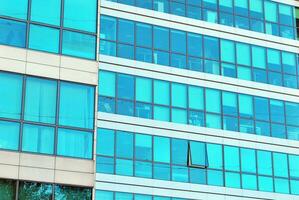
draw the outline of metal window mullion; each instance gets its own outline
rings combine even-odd
[[[28,0],[27,14],[27,18],[26,25],[27,23],[26,31],[26,35],[25,48],[29,48],[29,41],[30,27],[31,11],[32,0]]]
[[[27,77],[25,74],[22,78],[23,80],[22,91],[21,108],[21,113],[20,120],[21,118],[19,125],[20,126],[19,129],[19,145],[18,150],[21,151],[22,151],[22,142],[23,132],[24,118],[25,104],[26,88],[26,83]]]
[[[60,91],[61,81],[59,80],[55,83],[57,83],[56,90],[57,90],[56,93],[56,113],[55,122],[54,139],[54,155],[57,155],[58,143],[58,129],[59,121],[60,101]]]
[[[59,45],[59,49],[58,53],[61,54],[62,54],[62,48],[63,38],[63,34],[64,18],[64,0],[61,0],[61,4],[60,17],[60,31],[59,35],[60,33]]]

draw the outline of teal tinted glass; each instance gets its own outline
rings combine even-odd
[[[222,149],[222,145],[214,144],[209,144],[208,142],[207,146],[207,150],[208,162],[209,168],[216,169],[222,169],[223,167],[223,162]]]
[[[252,117],[253,115],[253,100],[252,96],[247,95],[243,95],[239,94],[239,112],[241,116],[246,117]]]
[[[94,33],[96,32],[97,11],[97,0],[64,0],[64,21],[63,23],[65,27],[71,28]]]
[[[170,121],[170,109],[168,107],[160,106],[154,106],[154,118],[155,120],[166,121]]]
[[[170,161],[170,143],[169,138],[160,137],[156,137],[155,135],[154,140],[154,161],[156,162],[160,162],[169,163]]]
[[[0,73],[0,93],[2,96],[0,99],[0,117],[18,119],[20,118],[21,110],[22,89],[23,80],[21,75],[17,75],[5,73]]]
[[[251,81],[249,80],[252,80],[252,75],[251,68],[247,67],[238,66],[237,68],[238,72],[237,77],[240,79],[247,80]]]
[[[286,25],[293,26],[293,15],[294,7],[284,4],[279,4],[279,20],[280,24],[284,24]]]
[[[273,178],[271,177],[262,176],[258,176],[258,178],[259,190],[269,192],[273,192]]]
[[[187,88],[189,89],[188,92],[189,99],[188,97],[189,103],[189,108],[203,110],[204,106],[204,101],[203,88],[198,87],[194,86],[190,86]]]
[[[201,57],[202,55],[202,36],[197,34],[188,33],[187,37],[188,47],[188,55],[196,56],[197,57]]]
[[[51,123],[51,124],[55,123],[56,111],[57,88],[57,82],[50,80],[31,77],[26,78],[26,89],[25,102],[24,119],[30,121],[40,122],[47,123]]]
[[[60,94],[59,117],[59,124],[62,125],[93,129],[94,125],[94,88],[90,86],[83,85],[65,82],[61,82],[60,89]]]
[[[171,48],[172,52],[181,53],[185,54],[186,52],[186,32],[174,30],[171,30]]]
[[[120,158],[128,158],[132,159],[133,157],[133,134],[128,132],[121,131],[117,131],[116,138],[116,156]]]
[[[237,116],[238,112],[237,101],[237,95],[235,93],[227,92],[222,92],[222,110],[223,114],[225,114]]]
[[[29,48],[31,49],[44,51],[54,53],[58,53],[59,51],[59,29],[52,28],[41,26],[31,24],[30,26],[29,39]]]
[[[286,102],[285,105],[286,119],[286,123],[290,125],[298,125],[299,123],[299,118],[298,114],[299,110],[299,105],[298,103],[294,103]]]
[[[116,192],[115,195],[115,200],[133,200],[133,194],[126,193]]]
[[[290,177],[293,178],[299,178],[299,156],[295,155],[289,155],[289,165]]]
[[[141,23],[136,23],[136,45],[146,47],[152,47],[152,26],[150,25],[145,24]]]
[[[104,71],[100,71],[99,74],[99,84],[98,91],[100,95],[108,96],[111,97],[115,97],[115,87],[116,77],[115,73],[111,72]]]
[[[152,137],[148,135],[136,134],[135,135],[135,158],[139,160],[144,160],[151,161],[152,159]]]
[[[64,129],[58,129],[58,136],[57,141],[58,139],[57,148],[57,154],[63,156],[73,157],[90,159],[92,158],[93,140],[93,134],[90,132],[79,131]]]
[[[236,46],[237,58],[237,62],[238,64],[250,66],[251,65],[250,46],[247,44],[241,43],[237,43]]]
[[[291,194],[293,194],[298,195],[299,193],[299,181],[297,180],[292,180],[290,181],[291,189]]]
[[[154,81],[154,103],[159,104],[165,105],[169,105],[170,103],[170,88],[169,83],[165,81],[155,80]]]
[[[172,106],[186,108],[187,104],[187,89],[186,85],[176,83],[172,83],[171,85],[172,91]]]
[[[118,22],[118,40],[121,42],[125,43],[134,44],[135,38],[135,31],[134,22],[132,21],[121,19],[119,19]]]
[[[96,190],[96,197],[95,195],[96,200],[103,200],[101,199],[109,200],[113,200],[113,192],[106,191]]]
[[[221,119],[220,115],[214,114],[206,114],[206,127],[212,128],[221,129]]]
[[[285,116],[284,118],[285,115],[284,102],[282,101],[270,99],[270,106],[271,120],[274,122],[281,122],[279,123],[283,122],[284,124],[285,120]]]
[[[100,22],[100,38],[103,39],[111,40],[115,41],[116,39],[116,28],[117,22],[116,18],[112,17],[106,16],[101,15]]]
[[[11,1],[2,2],[0,5],[0,11],[1,15],[3,15],[11,17],[23,19],[27,19],[27,13],[28,1],[26,0],[9,0]]]
[[[186,165],[187,164],[188,152],[188,141],[179,139],[172,139],[172,144],[171,142],[172,148],[172,162],[173,164],[177,164]]]
[[[288,177],[288,168],[287,155],[282,153],[273,153],[273,163],[274,171],[274,175],[280,177]]]
[[[256,18],[261,18],[265,17],[263,15],[263,0],[249,0],[250,10],[250,16]]]
[[[80,33],[69,31],[63,31],[62,51],[62,54],[78,57],[89,59],[95,59],[96,44],[96,40],[95,36]]]
[[[181,109],[177,109],[173,108],[172,111],[172,117],[171,115],[172,122],[178,123],[187,124],[187,114],[186,110]]]
[[[226,62],[235,63],[235,45],[233,41],[225,40],[221,39],[223,40],[219,40],[221,41],[221,60]]]
[[[137,77],[136,80],[136,100],[139,101],[148,102],[152,102],[152,80],[147,78]]]
[[[196,142],[190,141],[189,146],[190,144],[190,157],[191,165],[198,166],[206,166],[208,165],[208,161],[206,157],[206,147],[205,143],[200,142]]]
[[[289,193],[289,181],[288,179],[276,178],[274,179],[275,191],[275,192],[279,193],[283,193],[285,194]]]
[[[31,3],[31,20],[33,21],[45,23],[59,26],[60,24],[61,1],[62,0],[47,0],[43,1],[37,0],[32,0]]]
[[[223,173],[222,171],[212,170],[208,170],[208,172],[207,181],[208,185],[221,186],[223,186]]]
[[[0,121],[0,149],[18,150],[19,140],[19,135],[20,127],[19,123],[15,123],[11,122]]]
[[[217,60],[219,60],[219,39],[217,38],[206,36],[204,36],[204,57],[207,58]]]
[[[267,63],[268,67],[270,70],[281,71],[281,60],[280,51],[272,49],[267,49]]]
[[[115,168],[116,174],[119,175],[132,176],[133,174],[133,162],[130,160],[120,159],[116,159],[116,163]]]
[[[137,194],[134,196],[134,200],[152,200],[152,196],[148,195],[145,195]]]
[[[257,179],[256,175],[242,174],[242,183],[243,189],[256,190],[257,188]]]
[[[26,23],[18,22],[14,20],[12,20],[0,19],[0,30],[1,28],[0,35],[0,44],[9,45],[18,47],[22,47],[24,48],[26,44]]]
[[[240,174],[239,173],[227,172],[225,174],[225,183],[226,187],[237,188],[241,188],[240,178]]]
[[[224,165],[226,170],[236,171],[240,171],[240,165],[239,160],[240,156],[239,153],[239,148],[230,146],[224,146]]]
[[[40,126],[25,124],[23,126],[22,145],[22,149],[23,151],[39,153],[46,154],[53,154],[54,152],[54,128],[50,127]]]
[[[296,75],[296,55],[293,53],[286,52],[282,52],[282,63],[284,72],[287,73]]]
[[[114,130],[98,128],[97,133],[97,149],[97,154],[108,156],[114,156],[114,143],[115,137]]]
[[[221,109],[221,94],[219,90],[210,89],[206,89],[205,92],[206,92],[205,96],[206,94],[205,104],[206,102],[206,111],[209,112],[220,113]]]
[[[242,172],[255,173],[256,173],[256,157],[255,150],[251,149],[240,148],[241,156],[241,160]]]
[[[266,67],[266,51],[265,51],[266,49],[262,47],[252,46],[252,65],[255,67],[265,69]]]
[[[169,40],[170,42],[169,35],[169,29],[160,27],[154,26],[154,48],[164,50],[169,50]]]
[[[272,2],[268,1],[266,1],[264,2],[265,14],[265,19],[268,21],[273,22],[277,22],[278,20],[277,5],[277,3],[270,1]]]
[[[133,76],[124,74],[118,74],[117,79],[117,93],[119,98],[121,98],[133,100],[135,95],[135,86],[134,88],[135,78]]]

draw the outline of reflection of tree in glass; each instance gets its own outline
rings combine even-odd
[[[51,184],[39,183],[24,182],[20,182],[19,187],[19,200],[51,200],[52,198],[52,186]]]
[[[4,200],[14,200],[15,198],[15,182],[11,180],[0,180],[0,191],[1,199]]]
[[[91,189],[87,188],[75,188],[68,186],[55,186],[55,200],[91,200]]]

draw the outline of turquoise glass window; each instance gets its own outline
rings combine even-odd
[[[101,199],[109,200],[113,200],[113,192],[106,191],[96,190],[96,200],[103,200]]]
[[[276,178],[274,179],[275,191],[275,192],[279,193],[283,193],[285,194],[289,193],[289,181],[288,179]]]
[[[208,167],[212,169],[223,169],[223,160],[222,145],[215,144],[211,144],[210,143],[206,144],[207,148],[208,164],[209,165]]]
[[[80,158],[91,159],[92,158],[93,140],[93,134],[90,132],[78,131],[66,129],[58,129],[58,139],[57,150],[57,154],[62,156],[75,157]]]
[[[273,179],[272,177],[262,176],[258,176],[258,178],[259,190],[269,192],[273,192]]]
[[[285,113],[284,106],[284,102],[282,101],[270,99],[270,109],[271,117],[271,121],[276,122],[282,123],[283,122],[284,124],[285,118],[284,120]]]
[[[26,0],[13,0],[5,2],[2,2],[0,6],[0,11],[1,15],[17,18],[23,19],[27,19],[27,15],[28,1]]]
[[[299,178],[299,156],[295,155],[289,155],[289,167],[290,177],[293,178]]]
[[[134,199],[135,200],[152,200],[152,196],[148,195],[135,194]]]
[[[176,139],[172,139],[171,143],[172,147],[172,163],[174,164],[185,165],[187,164],[188,152],[188,142],[186,140]]]
[[[256,190],[257,190],[257,179],[256,175],[244,174],[242,174],[242,185],[243,189]]]
[[[206,105],[206,111],[209,112],[220,113],[221,109],[221,94],[219,90],[210,89],[206,89],[205,92],[206,97],[205,101]]]
[[[147,103],[152,102],[152,80],[147,78],[137,77],[136,80],[136,100],[138,101],[149,102]]]
[[[115,163],[114,158],[108,157],[110,158],[106,157],[97,156],[96,161],[96,172],[112,174],[114,174],[114,167]]]
[[[237,76],[239,79],[248,80],[250,81],[251,79],[252,81],[251,68],[239,66],[237,68],[238,72]]]
[[[22,149],[23,151],[39,153],[46,154],[53,154],[54,152],[54,128],[50,127],[42,126],[38,126],[34,125],[24,124],[23,126],[22,145]]]
[[[31,24],[30,26],[29,39],[29,48],[31,49],[44,51],[54,53],[58,53],[59,51],[59,29],[52,28],[41,26]]]
[[[227,187],[236,188],[241,188],[240,178],[240,174],[239,173],[227,172],[225,174],[225,183]]]
[[[276,23],[278,22],[278,18],[277,3],[270,1],[266,1],[264,2],[265,14],[265,19],[270,22],[274,22]]]
[[[186,54],[186,33],[182,31],[172,30],[171,31],[171,51],[173,52]]]
[[[117,22],[116,18],[112,17],[106,16],[101,15],[100,22],[100,37],[101,39],[105,39],[115,41],[116,39],[116,32]]]
[[[241,167],[242,172],[255,173],[256,173],[256,157],[255,150],[252,149],[240,148],[241,158],[241,163],[242,169]]]
[[[0,149],[18,150],[19,140],[19,135],[20,127],[19,123],[15,123],[11,122],[0,121]]]
[[[237,116],[238,112],[237,101],[237,94],[229,92],[222,92],[222,110],[223,114],[232,115]]]
[[[152,26],[146,24],[140,23],[136,23],[136,45],[146,47],[152,47]]]
[[[291,6],[284,4],[279,4],[279,20],[280,24],[288,25],[289,26],[293,26],[293,14],[294,8]]]
[[[25,100],[24,119],[30,121],[40,122],[47,123],[51,123],[51,124],[55,123],[56,111],[57,86],[57,82],[51,80],[43,79],[32,77],[28,77],[26,80],[26,91]]]
[[[188,89],[189,89],[188,92],[189,108],[193,109],[202,110],[203,110],[204,106],[204,101],[203,88],[198,87],[194,86],[189,86]]]
[[[22,76],[13,74],[5,73],[0,73],[0,93],[2,96],[0,99],[0,117],[18,119],[20,118],[21,112],[22,91],[23,80]]]
[[[80,30],[94,33],[96,32],[97,10],[97,0],[64,0],[64,21],[63,23],[65,27],[76,29]]]
[[[135,161],[134,165],[135,167],[135,176],[139,177],[148,178],[152,178],[152,163],[150,162]]]
[[[221,42],[221,60],[226,62],[235,63],[235,46],[234,42],[227,40],[222,40],[224,39],[220,40]]]
[[[281,71],[281,60],[280,51],[278,50],[271,49],[267,49],[267,63],[268,69],[276,71]]]
[[[253,115],[253,100],[252,96],[239,94],[239,112],[241,117],[252,117]]]
[[[241,65],[251,66],[249,65],[251,65],[250,46],[247,44],[241,43],[237,43],[236,45],[237,59],[237,63]]]
[[[154,137],[154,161],[157,162],[169,163],[170,161],[170,142],[169,138],[159,137]]]
[[[265,69],[266,67],[266,53],[265,48],[262,47],[252,46],[252,65],[255,67]]]
[[[170,180],[170,168],[169,164],[163,164],[155,163],[154,166],[154,179],[166,180]]]
[[[135,38],[134,39],[135,35],[134,22],[132,21],[120,19],[118,21],[118,40],[121,42],[125,43],[134,44]]]
[[[287,155],[282,153],[273,153],[273,163],[274,171],[274,175],[280,177],[288,177],[288,168]]]
[[[59,124],[61,125],[92,129],[94,126],[94,88],[90,86],[82,85],[71,83],[65,82],[61,82],[60,89],[60,94],[59,117]]]
[[[239,152],[239,148],[230,146],[224,146],[224,162],[225,170],[236,171],[240,171],[240,165],[239,160],[240,156]]]
[[[187,34],[188,50],[188,55],[199,57],[202,57],[202,36],[197,34],[189,33]]]
[[[0,20],[0,44],[9,45],[19,47],[25,47],[26,35],[26,23],[19,22],[11,20],[1,19]]]
[[[207,181],[208,185],[221,186],[223,186],[223,173],[222,171],[212,170],[208,170],[208,172]]]
[[[286,102],[285,104],[286,118],[286,123],[290,125],[297,125],[298,127],[299,121],[299,115],[298,117],[299,109],[299,104],[295,103]]]
[[[96,45],[96,40],[95,36],[80,33],[69,31],[63,31],[62,50],[62,54],[78,57],[89,59],[95,59]]]
[[[235,13],[239,15],[247,16],[248,14],[248,0],[239,0],[234,2],[235,9]]]
[[[291,188],[291,194],[293,194],[298,195],[299,193],[299,181],[295,180],[291,180],[290,182]]]
[[[256,119],[261,120],[269,121],[269,115],[270,117],[269,108],[269,100],[266,98],[258,97],[254,97],[254,107],[255,117]]]
[[[195,166],[199,166],[206,167],[208,166],[208,160],[206,156],[207,155],[206,151],[206,147],[205,143],[200,142],[196,142],[190,141],[189,146],[190,144],[190,159],[191,165]]]
[[[45,23],[59,26],[60,24],[61,1],[62,0],[50,0],[44,1],[36,0],[32,0],[31,3],[31,20],[33,21]]]
[[[154,106],[154,118],[155,120],[166,121],[170,121],[170,111],[168,107],[160,106]]]
[[[99,86],[98,91],[100,95],[108,96],[111,97],[115,97],[115,89],[116,77],[115,73],[104,71],[100,71],[99,74]]]
[[[133,100],[134,99],[134,95],[135,91],[134,84],[135,80],[133,76],[124,74],[118,74],[117,79],[117,93],[119,98],[128,99]]]
[[[97,154],[108,156],[114,156],[114,143],[115,137],[114,130],[98,128],[97,133]]]
[[[152,137],[148,135],[136,134],[135,135],[135,158],[139,160],[144,160],[151,161],[152,159]]]
[[[133,161],[131,160],[120,159],[116,159],[116,163],[115,168],[116,174],[119,175],[132,176],[133,174]]]
[[[206,36],[204,36],[204,57],[207,58],[217,60],[219,60],[219,40],[217,38]]]
[[[250,10],[250,16],[254,18],[261,19],[264,17],[263,10],[263,0],[249,0]]]
[[[133,157],[133,134],[128,132],[121,131],[117,131],[116,138],[116,156],[120,158],[128,158],[132,159]]]
[[[212,128],[221,129],[221,119],[220,115],[214,114],[206,114],[206,127]]]
[[[220,11],[226,12],[228,13],[232,13],[233,11],[233,0],[219,0],[219,5]]]
[[[173,108],[172,111],[172,117],[171,115],[172,122],[178,123],[187,124],[187,112],[186,110]]]
[[[292,74],[296,75],[296,55],[293,53],[286,52],[282,52],[282,64],[284,72],[285,73]]]
[[[168,51],[169,49],[169,40],[170,42],[169,35],[169,29],[160,27],[154,26],[153,33],[154,31],[154,48],[162,50],[164,50]]]
[[[21,200],[31,198],[40,198],[51,199],[53,194],[54,197],[53,190],[53,185],[51,184],[36,182],[30,182],[20,181],[19,184],[18,189],[19,199]],[[7,199],[6,197],[5,199]]]
[[[186,108],[187,104],[187,89],[186,85],[176,83],[172,83],[171,85],[172,91],[172,106]]]

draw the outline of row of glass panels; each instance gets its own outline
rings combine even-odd
[[[296,39],[296,33],[295,8],[289,5],[267,0],[107,0],[111,1],[157,11],[200,20],[239,28],[273,35],[291,39]]]
[[[243,43],[182,31],[158,26],[102,15],[101,18],[100,39],[100,53],[106,55],[115,56],[128,59],[185,69],[236,78],[292,88],[299,88],[299,83],[297,62],[297,55],[294,53]]]
[[[0,179],[0,192],[2,200],[15,200],[17,195],[19,200],[51,199],[56,200],[70,199],[91,200],[92,198],[92,189],[90,188],[77,187],[71,186],[67,186],[55,184],[42,183],[25,181],[20,181]]]
[[[92,147],[94,124],[94,87],[87,85],[41,78],[1,72],[0,75],[0,91],[1,95],[0,104],[0,149],[19,150],[29,152],[67,156],[92,159]]]
[[[135,200],[184,200],[186,199],[178,198],[165,197],[149,195],[138,194],[119,192],[108,191],[100,190],[96,190],[96,200]]]
[[[141,134],[102,128],[98,129],[97,142],[97,172],[102,173],[158,179],[209,185],[220,186],[281,193],[299,194],[299,156],[289,154],[224,145],[192,141],[188,140]]]
[[[185,124],[234,131],[238,131],[246,133],[299,140],[299,104],[273,99],[218,90],[214,89],[195,86],[130,75],[105,71],[99,71],[99,101],[98,110],[102,112],[114,113],[124,115]]]

